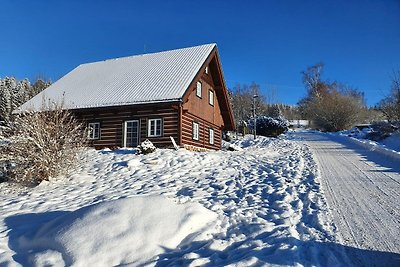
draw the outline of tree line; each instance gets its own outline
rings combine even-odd
[[[239,128],[246,125],[249,120],[253,118],[253,112],[255,111],[255,116],[266,116],[276,118],[283,117],[289,120],[296,120],[301,119],[301,115],[297,106],[278,103],[276,96],[276,92],[275,88],[270,88],[267,93],[263,93],[259,84],[254,82],[249,85],[243,84],[238,84],[234,86],[234,88],[229,90],[229,94],[235,121],[236,127]]]
[[[294,120],[305,119],[312,122],[312,127],[325,131],[336,131],[348,129],[359,123],[369,123],[385,119],[390,122],[400,122],[400,71],[394,72],[392,79],[391,92],[374,107],[367,107],[363,92],[338,81],[331,82],[323,78],[324,64],[318,63],[301,72],[303,83],[306,89],[306,96],[301,99],[297,105],[287,105],[279,103],[276,98],[276,88],[269,89],[264,95],[256,82],[249,85],[242,85],[238,84],[229,91],[233,111],[237,128],[245,126],[246,122],[253,118],[253,109],[255,103],[256,116],[283,117],[289,120]]]
[[[0,121],[9,122],[13,110],[14,110],[50,85],[51,81],[40,78],[37,78],[33,84],[30,83],[28,79],[18,80],[14,77],[6,77],[4,78],[0,78]]]

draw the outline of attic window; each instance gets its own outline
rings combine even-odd
[[[196,96],[200,97],[201,99],[202,95],[202,84],[199,80],[197,83],[196,90]]]
[[[207,65],[205,69],[205,74],[209,74],[209,69]]]
[[[209,104],[212,106],[214,106],[214,91],[213,90],[209,90]]]

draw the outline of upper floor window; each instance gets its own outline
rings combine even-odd
[[[209,68],[208,65],[205,69],[205,74],[209,74]]]
[[[209,90],[209,104],[213,106],[214,106],[214,91],[213,90]]]
[[[192,138],[195,140],[199,140],[199,124],[197,122],[193,122],[192,125]]]
[[[99,139],[100,139],[100,123],[98,122],[94,122],[92,123],[88,123],[88,139],[92,140]]]
[[[162,136],[162,119],[160,118],[156,118],[158,119],[149,119],[148,122],[148,137],[157,137]]]
[[[199,81],[198,80],[196,87],[196,96],[197,96],[201,98],[202,96],[202,83]]]

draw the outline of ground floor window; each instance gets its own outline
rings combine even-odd
[[[195,140],[199,140],[199,123],[195,122],[193,122],[192,125],[192,138]]]
[[[100,139],[100,123],[98,122],[91,122],[93,123],[88,123],[88,139],[93,140]]]
[[[148,137],[157,137],[162,136],[162,119],[160,118],[156,118],[158,119],[149,119],[148,122]]]
[[[214,144],[214,129],[210,128],[209,131],[209,144]]]

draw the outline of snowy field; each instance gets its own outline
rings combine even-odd
[[[241,151],[192,152],[184,150],[160,150],[148,155],[136,155],[134,150],[100,151],[90,150],[86,153],[84,163],[69,176],[59,178],[49,183],[44,183],[33,189],[18,189],[7,183],[0,184],[0,266],[111,266],[120,265],[143,266],[285,266],[352,266],[351,258],[346,256],[346,248],[336,231],[321,186],[321,177],[315,160],[308,146],[288,137],[277,139],[259,138],[255,143],[250,136],[235,144],[245,149]]]

